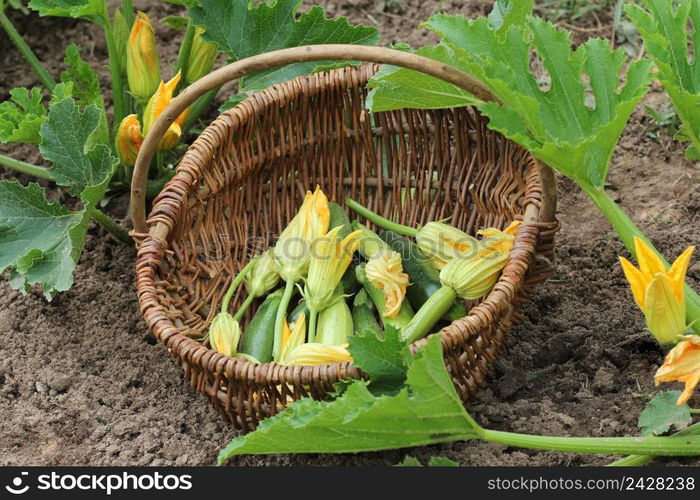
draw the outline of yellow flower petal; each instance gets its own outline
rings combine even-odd
[[[689,264],[690,260],[695,249],[695,246],[690,246],[676,259],[668,272],[668,274],[674,285],[674,291],[678,300],[684,300],[685,277]]]
[[[331,346],[315,343],[308,343],[299,346],[292,351],[284,363],[288,365],[317,365],[342,362],[347,361],[352,361],[352,358],[347,349],[347,344],[340,346]]]
[[[648,329],[661,344],[673,344],[686,331],[685,318],[685,310],[684,303],[678,301],[673,291],[673,284],[668,276],[664,274],[657,274],[648,286],[646,292],[643,311],[645,315]]]
[[[642,274],[630,261],[623,257],[619,257],[619,260],[626,278],[630,285],[636,304],[641,310],[645,310],[644,303],[647,285],[647,281]]]
[[[280,364],[284,364],[284,362],[289,356],[291,352],[295,350],[298,346],[302,345],[306,339],[306,321],[305,314],[303,311],[298,317],[291,329],[285,318],[283,325],[280,358]]]
[[[396,251],[388,251],[382,250],[375,255],[366,265],[366,275],[371,284],[383,291],[385,296],[386,300],[382,316],[391,318],[396,316],[400,311],[406,293],[406,289],[409,285],[409,275],[403,272],[401,256]]]
[[[667,355],[664,363],[657,371],[654,378],[656,385],[663,382],[672,382],[677,381],[685,383],[685,389],[677,401],[678,406],[685,404],[691,397],[700,380],[700,336],[695,335],[684,336],[684,340],[677,344]]]
[[[642,239],[635,237],[634,240],[637,259],[639,264],[639,268],[647,281],[651,281],[656,273],[666,273],[666,268],[663,262],[660,258]]]

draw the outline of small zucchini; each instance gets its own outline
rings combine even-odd
[[[398,233],[391,231],[383,231],[379,237],[395,251],[401,255],[404,272],[409,275],[410,284],[407,288],[406,295],[413,308],[418,311],[432,295],[443,287],[437,271],[430,260],[417,245]],[[456,301],[443,317],[444,320],[453,321],[467,315],[466,307],[460,301]]]
[[[330,216],[329,230],[339,226],[343,226],[338,235],[343,239],[352,232],[351,223],[344,209],[339,204],[332,202],[328,202]],[[355,277],[355,268],[359,261],[355,256],[341,279],[341,283],[344,295],[353,295],[362,287]]]
[[[244,354],[256,359],[263,364],[272,361],[272,356],[276,315],[283,295],[283,290],[281,289],[267,296],[256,312],[251,322],[243,334],[239,353]]]
[[[353,321],[354,335],[361,336],[371,335],[379,337],[382,333],[375,315],[375,308],[366,290],[361,289],[354,298],[352,315]]]

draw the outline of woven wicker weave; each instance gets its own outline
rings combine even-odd
[[[322,399],[338,380],[363,376],[350,363],[286,367],[271,363],[259,365],[216,353],[194,339],[203,337],[234,274],[255,254],[272,244],[299,207],[306,190],[319,184],[330,200],[341,203],[347,195],[389,218],[411,226],[450,217],[453,224],[471,234],[486,226],[505,227],[512,219],[523,219],[507,266],[492,292],[478,304],[471,304],[469,315],[440,330],[446,362],[460,396],[465,399],[475,392],[502,349],[511,326],[522,318],[521,306],[550,272],[556,223],[552,219],[554,200],[549,198],[546,211],[542,207],[543,191],[538,165],[524,150],[486,127],[486,120],[470,107],[436,111],[407,110],[370,115],[365,108],[366,84],[377,66],[365,65],[302,77],[257,93],[215,120],[193,143],[178,167],[176,175],[154,202],[146,227],[135,227],[138,241],[137,284],[142,313],[150,329],[175,357],[193,387],[209,396],[220,413],[237,427],[248,431],[292,401],[307,396]],[[234,311],[245,297],[243,286],[231,304]],[[243,326],[251,319],[255,306],[246,315]],[[412,344],[415,351],[425,340]]]

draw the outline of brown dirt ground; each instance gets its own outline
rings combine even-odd
[[[25,296],[0,282],[0,465],[211,465],[219,449],[236,434],[223,424],[208,402],[183,382],[181,372],[140,319],[134,285],[134,250],[108,239],[101,229],[92,228],[76,276],[76,286],[48,304],[38,292]],[[469,407],[478,421],[491,428],[521,432],[583,436],[637,435],[636,418],[654,390],[652,376],[663,354],[644,330],[643,318],[634,305],[617,262],[617,255],[625,252],[608,225],[571,181],[561,180],[559,213],[563,226],[558,242],[558,273],[527,306],[525,322],[514,330],[507,353]],[[640,107],[615,154],[610,184],[621,204],[670,258],[697,241],[700,224],[700,167],[682,159],[682,146],[671,141],[668,130],[658,130],[659,140],[647,136],[654,128],[647,113]],[[609,458],[549,452],[530,452],[498,445],[460,442],[391,452],[350,455],[310,455],[237,458],[232,465],[391,465],[408,453],[421,458],[440,454],[466,465],[556,465],[605,464]],[[355,21],[378,24],[385,42],[408,41],[416,46],[431,39],[415,26],[437,9],[472,15],[483,11],[489,1],[462,1],[407,0],[402,8],[383,11],[369,0],[325,3],[332,15],[348,15]],[[57,74],[63,48],[71,40],[79,44],[108,85],[104,64],[106,53],[99,31],[88,23],[62,19],[27,19],[13,14],[41,58]],[[36,83],[8,39],[0,37],[0,99],[6,99],[9,88]],[[166,43],[180,35],[160,23],[161,54],[173,61],[177,45]],[[28,161],[40,161],[35,148],[1,146],[0,151]],[[579,21],[584,29],[606,32],[607,12]],[[175,11],[173,6],[135,2],[154,17]],[[658,90],[651,93],[646,103],[659,109],[668,104]],[[697,289],[700,282],[700,263],[696,258],[688,276]],[[677,461],[657,460],[656,464],[700,465],[698,458]],[[123,204],[118,202],[112,212],[119,218]],[[52,198],[62,196],[52,188]]]

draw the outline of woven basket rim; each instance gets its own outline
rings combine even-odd
[[[277,102],[282,102],[310,89],[321,90],[330,80],[329,76],[340,74],[348,87],[365,84],[378,68],[374,63],[358,66],[350,66],[299,77],[252,94],[234,107],[225,111],[209,124],[190,146],[178,165],[174,176],[155,199],[147,221],[149,233],[135,235],[138,239],[137,268],[137,288],[142,315],[153,333],[169,350],[176,351],[181,358],[219,375],[223,374],[235,380],[261,381],[276,383],[312,384],[320,379],[334,381],[346,378],[361,378],[363,373],[350,362],[296,366],[280,365],[274,362],[259,364],[240,358],[221,354],[184,335],[171,319],[167,310],[157,301],[155,269],[164,257],[175,222],[183,205],[182,201],[196,189],[201,177],[194,174],[199,170],[194,164],[209,162],[221,140],[227,140],[233,130],[243,122],[246,107],[257,104],[269,106]],[[469,339],[490,323],[489,318],[498,317],[510,307],[518,289],[511,283],[522,284],[534,258],[537,235],[542,224],[537,222],[524,222],[517,232],[509,261],[491,292],[465,316],[444,327],[439,331],[411,344],[410,348],[413,353],[435,335],[440,335],[443,351],[447,351]],[[542,192],[537,160],[527,152],[526,187],[530,187],[532,194],[523,201],[523,214],[531,207],[532,220],[539,220]],[[153,226],[160,226],[161,231],[154,235]],[[527,258],[512,259],[515,254]],[[515,218],[522,220],[522,214]]]

